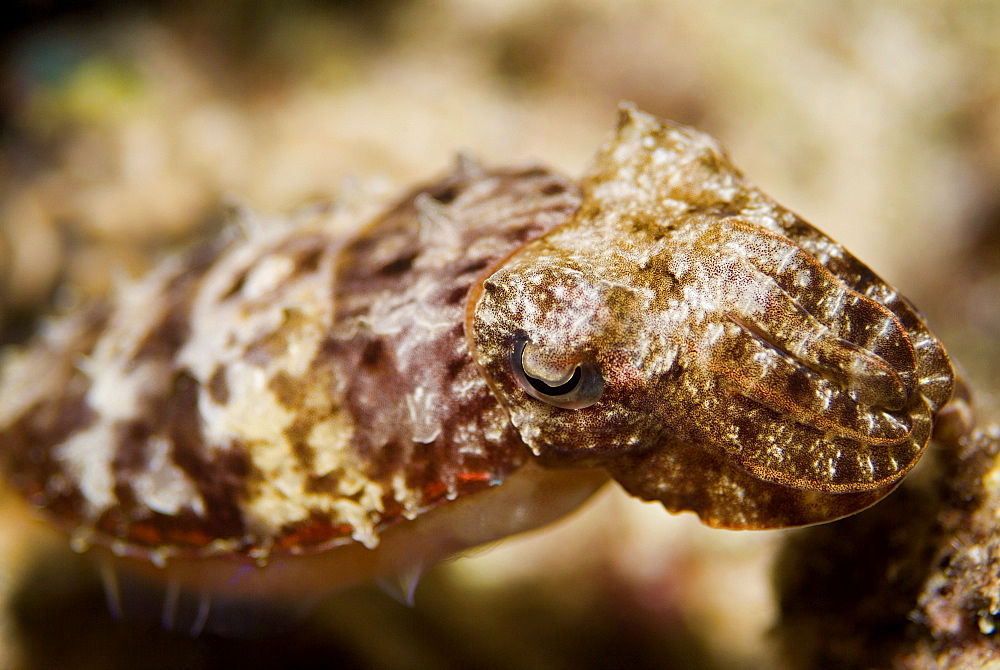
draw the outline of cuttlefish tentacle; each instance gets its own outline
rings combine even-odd
[[[731,286],[741,284],[754,289],[742,291],[743,303],[734,306],[732,318],[752,332],[761,335],[809,367],[833,376],[863,403],[901,410],[913,390],[916,359],[914,348],[897,316],[885,306],[853,290],[821,264],[787,239],[741,220],[725,219],[712,228],[718,238],[717,245],[737,252],[742,261],[725,281]]]
[[[862,491],[891,484],[913,467],[930,435],[930,422],[925,413],[915,413],[903,423],[904,434],[897,440],[884,439],[876,441],[838,432],[839,426],[830,427],[817,419],[822,415],[806,416],[771,406],[754,398],[740,395],[732,398],[726,403],[706,403],[704,409],[693,414],[717,423],[722,419],[728,421],[725,429],[714,434],[715,444],[728,453],[743,467],[761,479],[798,488],[837,492]],[[890,426],[896,419],[886,413],[882,420]]]
[[[735,329],[735,333],[723,339],[703,359],[707,369],[719,375],[723,382],[732,385],[745,397],[794,418],[797,422],[840,436],[874,445],[892,445],[909,438],[911,431],[907,418],[898,419],[881,408],[856,401],[834,381],[824,378],[785,354],[764,343],[748,331]]]
[[[790,212],[785,211],[778,216],[774,229],[814,259],[857,295],[871,300],[866,307],[881,306],[889,310],[898,320],[905,334],[908,348],[913,349],[915,368],[911,368],[905,359],[896,359],[881,348],[885,342],[877,348],[859,339],[864,334],[850,335],[849,339],[877,353],[895,367],[903,380],[911,374],[932,411],[936,412],[951,399],[955,379],[948,356],[941,344],[929,329],[924,317],[914,305],[867,266],[837,243]],[[857,332],[857,324],[872,323],[873,319],[861,318],[850,319],[847,309],[837,316],[843,333]],[[829,294],[821,291],[818,295],[826,301]],[[877,330],[870,330],[870,334],[878,335]],[[836,306],[836,301],[829,300],[831,305]]]

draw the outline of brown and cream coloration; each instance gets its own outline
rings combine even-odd
[[[917,461],[930,436],[935,415],[952,394],[953,376],[947,355],[909,303],[842,247],[749,185],[713,139],[623,106],[617,131],[579,185],[544,169],[488,170],[466,161],[441,182],[417,189],[354,235],[344,235],[322,216],[237,226],[213,243],[165,261],[147,278],[124,286],[105,301],[51,322],[29,349],[7,353],[0,386],[0,457],[9,482],[86,546],[191,589],[232,594],[288,593],[390,574],[556,518],[580,503],[609,476],[639,497],[698,513],[707,524],[732,528],[770,528],[822,522],[858,511],[885,496]]]

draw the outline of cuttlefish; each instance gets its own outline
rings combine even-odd
[[[21,496],[117,573],[142,574],[168,585],[167,609],[194,593],[199,603],[191,628],[204,626],[215,604],[327,591],[363,580],[412,574],[450,554],[550,522],[574,509],[609,480],[671,512],[693,511],[709,526],[736,529],[780,528],[826,522],[865,509],[891,492],[919,459],[955,383],[947,353],[911,303],[844,248],[749,183],[710,136],[622,105],[617,127],[581,180],[571,180],[542,167],[490,168],[464,158],[441,180],[415,189],[349,235],[320,215],[245,220],[209,243],[164,260],[146,277],[122,284],[111,296],[48,321],[28,347],[6,352],[0,386],[0,461],[7,481]],[[117,581],[112,577],[108,593],[118,609]]]

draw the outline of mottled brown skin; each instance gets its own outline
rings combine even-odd
[[[35,505],[44,509],[83,543],[110,546],[116,554],[159,562],[171,557],[237,554],[263,562],[275,555],[316,552],[356,540],[373,549],[383,531],[460,497],[500,484],[530,456],[469,353],[463,327],[467,295],[501,261],[520,246],[568,219],[580,201],[570,182],[541,169],[485,170],[463,160],[454,174],[434,185],[416,189],[350,240],[338,235],[324,219],[247,224],[216,242],[168,262],[151,275],[81,315],[58,321],[30,350],[9,357],[0,394],[0,453],[8,479]]]
[[[520,249],[485,283],[470,321],[476,356],[526,442],[543,463],[601,465],[632,494],[661,502],[671,511],[693,510],[709,525],[733,528],[773,528],[829,521],[865,508],[887,494],[916,462],[929,439],[935,414],[952,394],[953,374],[944,350],[909,303],[846,250],[747,183],[712,138],[623,107],[617,133],[582,180],[583,203],[572,220]],[[557,387],[580,364],[602,380],[603,390],[582,407],[565,407],[575,391],[551,398],[532,390],[530,378]],[[527,340],[520,358],[510,352]]]
[[[930,437],[934,416],[952,393],[952,371],[943,349],[908,303],[851,254],[747,183],[711,138],[624,107],[616,134],[579,185],[541,168],[485,170],[465,160],[443,181],[414,190],[358,232],[321,215],[282,221],[248,220],[208,246],[166,260],[147,278],[124,285],[104,302],[51,323],[26,351],[7,353],[0,382],[0,461],[12,486],[73,534],[79,547],[94,544],[133,563],[166,564],[171,579],[205,591],[240,579],[244,592],[290,591],[283,575],[310,570],[309,590],[334,571],[369,576],[423,562],[551,520],[584,500],[610,474],[631,493],[728,528],[770,528],[827,521],[862,509],[887,494],[916,461]],[[328,553],[332,559],[293,564],[288,557]],[[272,566],[250,574],[227,561]]]

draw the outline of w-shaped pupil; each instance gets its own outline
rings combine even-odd
[[[564,395],[571,392],[576,389],[579,384],[582,377],[581,367],[577,365],[570,379],[566,382],[557,386],[551,386],[540,380],[525,373],[525,378],[535,390],[542,394],[550,396],[557,396]]]

